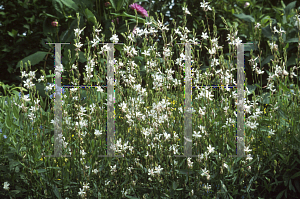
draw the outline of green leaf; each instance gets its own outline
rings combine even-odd
[[[18,68],[20,67],[20,63],[22,60],[23,64],[29,61],[27,60],[30,60],[31,64],[31,66],[35,65],[42,61],[47,54],[53,54],[49,52],[45,52],[39,51],[35,53],[31,55],[30,55],[18,62],[17,66],[15,67]]]
[[[45,91],[45,87],[44,83],[35,83],[37,92],[38,92],[39,96],[43,97],[41,98],[46,98],[47,96]]]
[[[62,4],[60,0],[52,0],[52,4],[55,9],[58,13],[62,14],[62,8],[63,8]],[[59,7],[58,5],[59,3]]]
[[[122,51],[123,49],[123,45],[125,44],[120,44],[118,45],[114,45],[114,46],[117,50]]]
[[[177,190],[176,189],[178,186],[178,184],[174,181],[173,180],[172,186],[173,190]]]
[[[56,18],[58,17],[55,16],[50,14],[43,12],[45,13],[40,13],[39,18],[41,15],[51,17],[55,19]]]
[[[300,171],[296,173],[290,178],[293,179],[297,177],[300,176]]]
[[[10,114],[8,113],[5,118],[5,124],[8,129],[12,129],[11,128],[12,123]]]
[[[75,37],[74,32],[73,32],[75,28],[76,30],[77,24],[77,19],[74,19],[71,23],[69,28],[64,32],[62,34],[60,38],[60,40],[67,43],[68,42],[72,42]],[[66,47],[70,45],[63,45],[61,46],[66,46]]]
[[[83,52],[81,51],[79,51],[79,62],[83,63],[87,61],[87,59],[85,57]]]
[[[264,65],[269,63],[273,58],[274,60],[274,56],[272,55],[270,55],[264,59],[261,64],[261,66],[265,66]]]
[[[225,185],[222,180],[220,180],[221,184],[221,188],[223,191],[224,189],[226,193],[227,191],[227,189]]]
[[[280,82],[279,85],[281,90],[282,89],[285,91],[290,92],[290,89],[289,89],[284,85]]]
[[[269,23],[271,19],[270,16],[266,16],[264,17],[259,21],[261,21],[260,25],[261,23],[262,27],[264,27],[268,24],[266,23]]]
[[[123,17],[127,17],[131,18],[135,20],[137,18],[135,16],[127,14],[128,13],[123,12],[122,14],[112,13],[111,14],[116,16],[117,17],[121,17],[119,16]],[[138,21],[138,23],[140,23],[144,24],[145,23],[145,19],[141,18],[142,17],[137,17]]]
[[[263,104],[269,104],[270,100],[270,93],[268,92],[266,92],[262,94],[263,102]]]
[[[95,17],[93,13],[87,8],[85,9],[85,13],[89,22],[91,22],[96,26],[97,26],[97,22]]]
[[[250,15],[246,15],[243,13],[241,14],[232,14],[235,16],[240,19],[244,20],[245,21],[254,23],[255,21],[255,19]]]
[[[69,8],[70,8],[77,12],[79,11],[78,8],[79,7],[75,4],[77,3],[75,3],[71,0],[60,0],[63,4]]]
[[[265,26],[267,27],[262,28],[262,32],[263,36],[269,39],[270,40],[276,41],[279,39],[276,37],[275,36],[272,32],[269,25]],[[274,25],[274,22],[271,23]],[[272,37],[273,34],[273,39]]]
[[[13,105],[13,114],[16,119],[17,117],[17,121],[19,118],[19,112],[16,105]]]
[[[20,110],[19,116],[20,114],[19,119],[19,128],[22,129],[23,129],[23,122],[25,117]]]
[[[256,41],[255,40],[255,44],[252,42],[250,42],[254,44],[248,44],[244,45],[244,51],[246,52],[250,52],[251,50],[256,51],[254,50],[258,50],[258,44],[257,46],[258,42]]]
[[[132,199],[139,199],[139,198],[131,196],[126,195],[127,198]]]
[[[17,36],[18,31],[13,29],[12,30],[11,32],[7,31],[9,35],[10,36],[14,38]]]
[[[300,192],[300,185],[299,181],[296,180],[295,183],[296,189],[297,187],[298,192]]]
[[[123,6],[125,1],[123,0],[117,0],[116,7],[116,12],[119,12],[120,10]]]
[[[30,28],[28,24],[24,24],[26,25],[23,25],[23,27],[29,30]]]
[[[148,0],[134,0],[135,3],[142,2],[143,2],[147,1],[148,3]]]
[[[299,41],[299,39],[297,38],[293,38],[289,39],[285,42],[288,43],[298,43]]]
[[[116,10],[115,0],[110,0],[110,2],[113,8]]]
[[[296,61],[297,55],[293,54],[295,55],[290,56],[290,58],[288,60],[286,65],[288,66],[295,65],[296,65]]]
[[[287,49],[289,47],[289,43],[288,42],[284,48],[285,49]]]
[[[291,178],[289,181],[289,190],[293,190],[295,193],[296,191],[293,185],[292,184]]]
[[[39,169],[35,170],[35,168],[33,172],[38,173],[36,174],[47,172],[47,170],[45,169]]]
[[[290,3],[284,8],[284,13],[286,16],[289,15],[291,10],[295,8],[296,5],[296,1],[294,1]]]
[[[20,165],[20,162],[19,162],[15,160],[10,160],[9,165],[10,170],[13,170],[16,166]]]
[[[61,194],[59,192],[57,187],[53,185],[52,184],[53,191],[57,198],[62,199]]]
[[[247,95],[250,95],[255,92],[256,86],[257,85],[247,85],[248,90],[249,94],[247,92]]]

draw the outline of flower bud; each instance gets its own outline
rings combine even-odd
[[[106,2],[105,5],[105,7],[107,7],[111,5],[111,3],[110,2]]]
[[[119,24],[119,18],[117,18],[117,24]],[[114,24],[115,20],[115,19],[113,19],[112,21]]]
[[[246,2],[244,6],[244,8],[246,8],[250,6],[250,3],[248,2]]]
[[[58,22],[56,21],[52,21],[51,24],[53,27],[57,27],[58,26]]]

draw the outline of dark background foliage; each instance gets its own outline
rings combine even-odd
[[[115,18],[111,14],[110,17],[108,9],[104,5],[106,1],[102,0],[83,1],[77,0],[72,1],[77,5],[70,4],[68,0],[53,0],[39,1],[35,0],[15,1],[3,0],[0,4],[4,6],[0,11],[1,32],[0,37],[1,54],[0,55],[1,66],[0,81],[6,84],[19,86],[21,84],[20,71],[18,62],[26,57],[39,51],[44,52],[50,52],[43,59],[31,68],[37,71],[37,77],[41,76],[39,70],[44,69],[48,75],[50,69],[53,73],[53,55],[54,49],[53,45],[46,45],[45,42],[74,42],[74,34],[73,29],[77,27],[76,11],[80,13],[81,19],[80,28],[85,27],[82,38],[84,44],[83,48],[87,45],[85,37],[91,35],[95,23],[89,19],[89,14],[84,10],[87,8],[94,14],[104,30],[107,40],[111,35],[109,29],[111,26],[111,20]],[[253,27],[249,22],[237,18],[234,14],[240,14],[251,15],[255,20],[255,22],[259,22],[262,16],[269,16],[275,23],[280,21],[282,25],[283,2],[286,5],[293,1],[266,1],[260,0],[253,4],[248,8],[244,8],[245,1],[221,0],[216,1],[211,1],[209,5],[215,8],[216,12],[215,23],[217,27],[219,46],[223,46],[223,51],[225,55],[229,55],[228,43],[226,40],[228,32],[225,28],[221,18],[222,15],[232,26],[237,23],[239,31],[238,35],[243,42],[253,42]],[[148,11],[149,16],[153,16],[156,20],[155,12],[163,14],[164,18],[164,23],[168,25],[169,31],[175,28],[171,20],[176,20],[176,26],[181,25],[183,20],[182,9],[183,3],[185,2],[192,15],[187,15],[187,27],[189,30],[196,29],[197,38],[200,39],[203,31],[200,27],[202,19],[206,23],[206,18],[205,13],[200,6],[200,2],[196,0],[187,1],[182,1],[174,0],[174,4],[171,8],[172,0],[164,0],[160,1],[143,1],[141,5]],[[260,47],[263,67],[268,68],[267,64],[270,62],[270,51],[267,43],[268,37],[262,36]],[[71,48],[74,57],[74,45],[62,45],[63,65],[68,68],[72,63],[67,63],[67,50]],[[125,18],[120,17],[120,24],[115,23],[120,42],[125,41],[120,32],[128,31],[121,28],[123,28]],[[248,84],[254,84],[254,78],[252,75],[252,70],[247,61],[245,61],[245,68],[248,80]],[[290,43],[288,50],[292,58],[297,51],[297,43]],[[82,57],[79,61],[79,73],[83,74],[86,60]],[[208,16],[209,30],[213,31],[213,19]],[[262,84],[264,87],[267,83],[267,73],[263,73]],[[51,26],[51,21],[57,20],[59,24],[58,28]],[[208,56],[203,56],[203,60],[204,65],[209,65]],[[249,52],[245,52],[245,60],[251,59]],[[163,43],[162,37],[160,38],[159,45],[159,49],[162,49]],[[128,8],[122,8],[119,12],[123,11],[131,12]],[[291,60],[289,67],[293,67],[296,62]],[[83,75],[80,76],[80,84],[83,85]],[[178,55],[174,53],[172,57],[174,61]],[[296,2],[295,8],[300,7],[299,2]],[[170,41],[170,34],[167,34],[167,41]],[[62,3],[66,1],[70,5]],[[206,48],[202,53],[206,54]],[[130,27],[135,27],[132,23]],[[256,51],[256,56],[260,53]],[[135,2],[132,0],[127,3]],[[26,36],[22,35],[25,31]],[[117,50],[116,57],[119,55]],[[269,62],[265,59],[269,58]]]

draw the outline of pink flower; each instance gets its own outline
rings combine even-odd
[[[139,4],[135,3],[132,4],[128,6],[130,7],[130,8],[134,10],[138,10],[136,11],[139,12],[144,18],[145,16],[148,17],[147,11],[141,6]]]
[[[51,24],[53,27],[57,27],[58,26],[58,22],[56,21],[52,21]]]
[[[111,5],[111,3],[110,2],[106,2],[105,5],[105,7],[107,7]]]

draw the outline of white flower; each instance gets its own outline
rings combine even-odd
[[[223,167],[228,168],[228,165],[225,163],[223,163]]]
[[[84,156],[86,155],[85,151],[83,150],[85,149],[81,150],[80,151],[81,155]]]
[[[184,8],[183,6],[182,10],[185,11],[185,14],[191,14],[188,10],[188,8]]]
[[[100,87],[102,86],[97,86],[97,92],[101,92],[101,93],[105,91]]]
[[[78,37],[85,28],[85,26],[82,30],[78,29],[74,29],[75,33],[75,37]]]
[[[28,74],[26,74],[26,71],[23,71],[21,72],[22,74],[21,78],[26,77],[27,79]]]
[[[272,42],[271,44],[270,42],[270,48],[274,50],[277,50],[278,46],[278,45]]]
[[[29,89],[30,87],[31,89],[34,85],[31,81],[31,79],[27,79],[26,81],[22,81],[24,82],[24,86]]]
[[[28,75],[30,76],[30,79],[35,79],[35,71],[30,71]]]
[[[187,157],[188,166],[191,167],[193,166],[193,161],[192,163],[190,156],[188,159]]]
[[[38,82],[43,81],[44,81],[44,76],[41,76],[39,80],[38,78]]]
[[[63,66],[64,65],[60,64],[59,65],[55,67],[55,71],[62,72],[64,71]]]
[[[96,129],[95,132],[96,137],[97,136],[102,135],[102,132]]]
[[[205,12],[208,10],[211,10],[210,6],[208,4],[211,2],[206,2],[204,1],[199,4],[201,4],[200,7],[202,7]],[[208,9],[205,9],[206,8]]]
[[[148,175],[150,175],[154,176],[155,173],[154,173],[153,169],[148,169]]]
[[[247,156],[246,160],[250,160],[251,161],[253,159],[250,154],[248,155]]]
[[[244,150],[245,152],[249,152],[253,150],[249,149],[249,147],[245,147]]]
[[[92,172],[96,174],[99,172],[97,169],[94,169]]]
[[[3,189],[8,190],[9,190],[9,185],[11,185],[7,182],[4,182],[4,186]]]
[[[72,66],[72,69],[77,69],[77,67],[74,63]]]
[[[89,186],[89,183],[84,183],[83,188],[83,189],[88,190],[89,188],[88,184]]]
[[[201,37],[206,40],[207,39],[209,38],[206,32],[202,32],[202,36]]]
[[[202,168],[202,172],[204,172],[200,175],[203,176],[208,175],[208,169],[207,171],[205,167],[203,170]]]
[[[209,153],[213,153],[215,148],[216,147],[211,147],[211,145],[208,145],[210,146],[206,148],[209,150]]]
[[[28,95],[24,95],[22,99],[27,102],[30,101],[29,94]]]
[[[269,135],[274,135],[274,133],[275,131],[271,129],[269,132]]]
[[[209,50],[209,54],[213,55],[214,54],[216,53],[216,49],[214,48],[210,49]]]
[[[99,43],[100,39],[96,36],[97,39],[94,38],[93,41],[90,41],[93,43],[92,47],[94,47]]]
[[[85,190],[80,188],[80,192],[77,193],[81,196],[83,196],[87,193],[83,191]]]
[[[155,173],[161,174],[160,173],[163,169],[163,167],[162,169],[160,165],[157,167],[155,167]]]
[[[167,141],[171,136],[171,134],[169,134],[165,132],[164,131],[164,136]]]
[[[80,43],[76,43],[74,44],[76,48],[75,51],[76,51],[84,45],[82,44],[79,42]]]
[[[96,31],[98,35],[100,31],[101,33],[101,29],[95,29],[95,33]]]
[[[260,23],[256,23],[255,28],[255,29],[260,27],[262,25]]]
[[[193,136],[197,138],[202,137],[202,135],[200,135],[200,131],[198,132],[194,131],[194,132]]]
[[[117,35],[115,34],[109,39],[114,43],[118,43],[119,40]]]
[[[37,107],[33,106],[30,107],[32,108],[28,109],[33,112],[36,112],[38,110]]]

